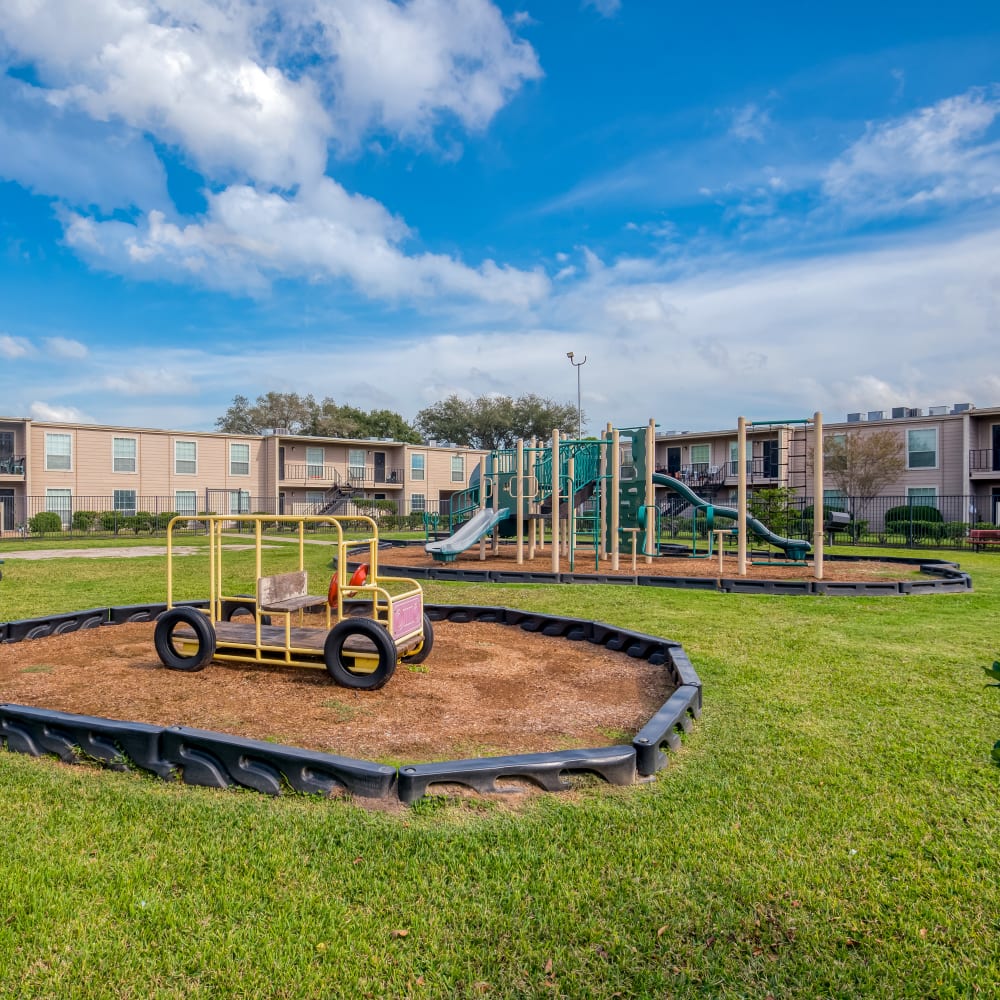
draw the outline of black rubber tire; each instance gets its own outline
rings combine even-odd
[[[404,657],[404,662],[410,664],[418,664],[424,662],[430,654],[432,650],[434,642],[434,632],[432,623],[428,616],[424,613],[423,618],[423,628],[424,638],[422,646],[415,652]]]
[[[214,628],[205,614],[195,608],[177,607],[162,613],[157,620],[154,635],[154,645],[157,653],[164,665],[171,669],[188,672],[201,671],[215,655],[216,647],[216,636]],[[174,644],[174,631],[180,625],[189,626],[194,633],[195,653],[188,655],[181,653]],[[186,635],[184,642],[192,642],[191,637]]]
[[[246,602],[236,599],[221,602],[220,621],[230,622],[238,614],[245,614],[252,619],[256,619],[256,602],[251,598]],[[271,619],[269,615],[265,614],[261,616],[261,625],[271,625]]]
[[[324,645],[324,660],[327,671],[335,682],[345,687],[366,690],[375,690],[385,685],[395,672],[397,660],[397,653],[395,644],[385,627],[371,619],[345,618],[330,630]],[[350,653],[345,654],[343,648],[346,641],[353,636],[360,636],[371,641],[378,656],[377,667],[369,673],[353,670],[353,658]]]

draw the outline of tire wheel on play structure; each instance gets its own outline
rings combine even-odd
[[[375,690],[385,685],[395,672],[397,657],[396,646],[385,627],[372,619],[350,618],[343,620],[331,629],[324,646],[324,660],[328,673],[335,682],[345,687],[367,690]],[[350,641],[351,648],[345,651],[345,645]]]
[[[209,619],[200,611],[193,608],[179,607],[168,610],[158,617],[154,633],[154,645],[157,653],[164,665],[173,670],[192,672],[202,670],[215,655],[216,647],[215,631]],[[178,634],[179,627],[183,630]]]
[[[403,658],[405,663],[410,664],[418,664],[424,662],[427,658],[432,650],[434,642],[434,632],[432,623],[428,616],[424,613],[423,618],[423,643],[415,652],[408,654]]]
[[[224,601],[221,603],[220,620],[226,622],[248,618],[252,621],[256,619],[256,602],[251,596],[245,601],[238,598]],[[271,625],[271,619],[269,615],[265,614],[261,616],[261,625]]]

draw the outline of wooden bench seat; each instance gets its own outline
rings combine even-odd
[[[291,612],[326,603],[328,597],[308,594],[308,576],[305,570],[258,578],[257,583],[257,601],[260,612]]]
[[[968,537],[974,551],[979,551],[987,546],[1000,545],[1000,528],[992,529],[970,529]]]

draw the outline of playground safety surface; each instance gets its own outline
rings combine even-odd
[[[632,737],[674,690],[664,668],[590,643],[575,643],[498,624],[435,622],[435,645],[426,664],[400,667],[385,688],[370,692],[338,688],[323,670],[215,663],[198,673],[178,673],[164,668],[154,650],[152,621],[77,631],[4,646],[0,675],[4,700],[53,710],[167,726],[190,726],[353,757],[418,760],[548,751],[604,745]]]
[[[635,571],[632,567],[631,554],[620,556],[617,574],[611,568],[611,559],[601,560],[597,569],[592,552],[577,552],[572,572],[567,556],[560,559],[560,573],[659,576],[677,577],[732,578],[738,577],[736,555],[725,555],[721,574],[717,555],[707,558],[673,557],[655,557],[648,565],[641,555],[637,556]],[[516,564],[516,547],[503,544],[496,555],[487,548],[486,561],[479,560],[477,545],[448,564],[436,562],[418,546],[382,548],[379,553],[379,564],[385,566],[433,567],[466,570],[494,569],[535,573],[548,573],[552,570],[550,549],[530,560],[525,556],[523,565]],[[919,566],[876,561],[842,562],[826,559],[823,568],[823,580],[842,582],[897,581],[920,579]],[[762,580],[809,580],[813,578],[813,565],[776,564],[760,556],[757,563],[748,562],[747,578]]]

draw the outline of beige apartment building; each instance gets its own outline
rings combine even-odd
[[[39,510],[54,511],[69,525],[76,510],[119,511],[126,517],[139,511],[190,513],[242,513],[264,511],[277,513],[348,512],[353,500],[394,500],[398,513],[437,511],[455,493],[464,489],[483,452],[382,440],[325,438],[276,433],[259,436],[49,422],[0,416],[0,531],[14,532]]]
[[[846,420],[833,422],[824,419],[823,437],[851,434],[864,435],[887,430],[898,434],[905,458],[905,470],[882,490],[882,496],[892,501],[946,507],[945,520],[988,521],[1000,525],[1000,406],[979,408],[969,403],[921,408],[896,407],[891,410],[848,414]],[[735,506],[738,474],[737,428],[700,432],[657,432],[655,458],[656,468],[680,478],[707,499]],[[789,487],[812,501],[811,453],[815,443],[811,423],[786,422],[748,425],[746,465],[748,488]],[[839,492],[828,477],[824,490],[827,500],[836,499]]]

